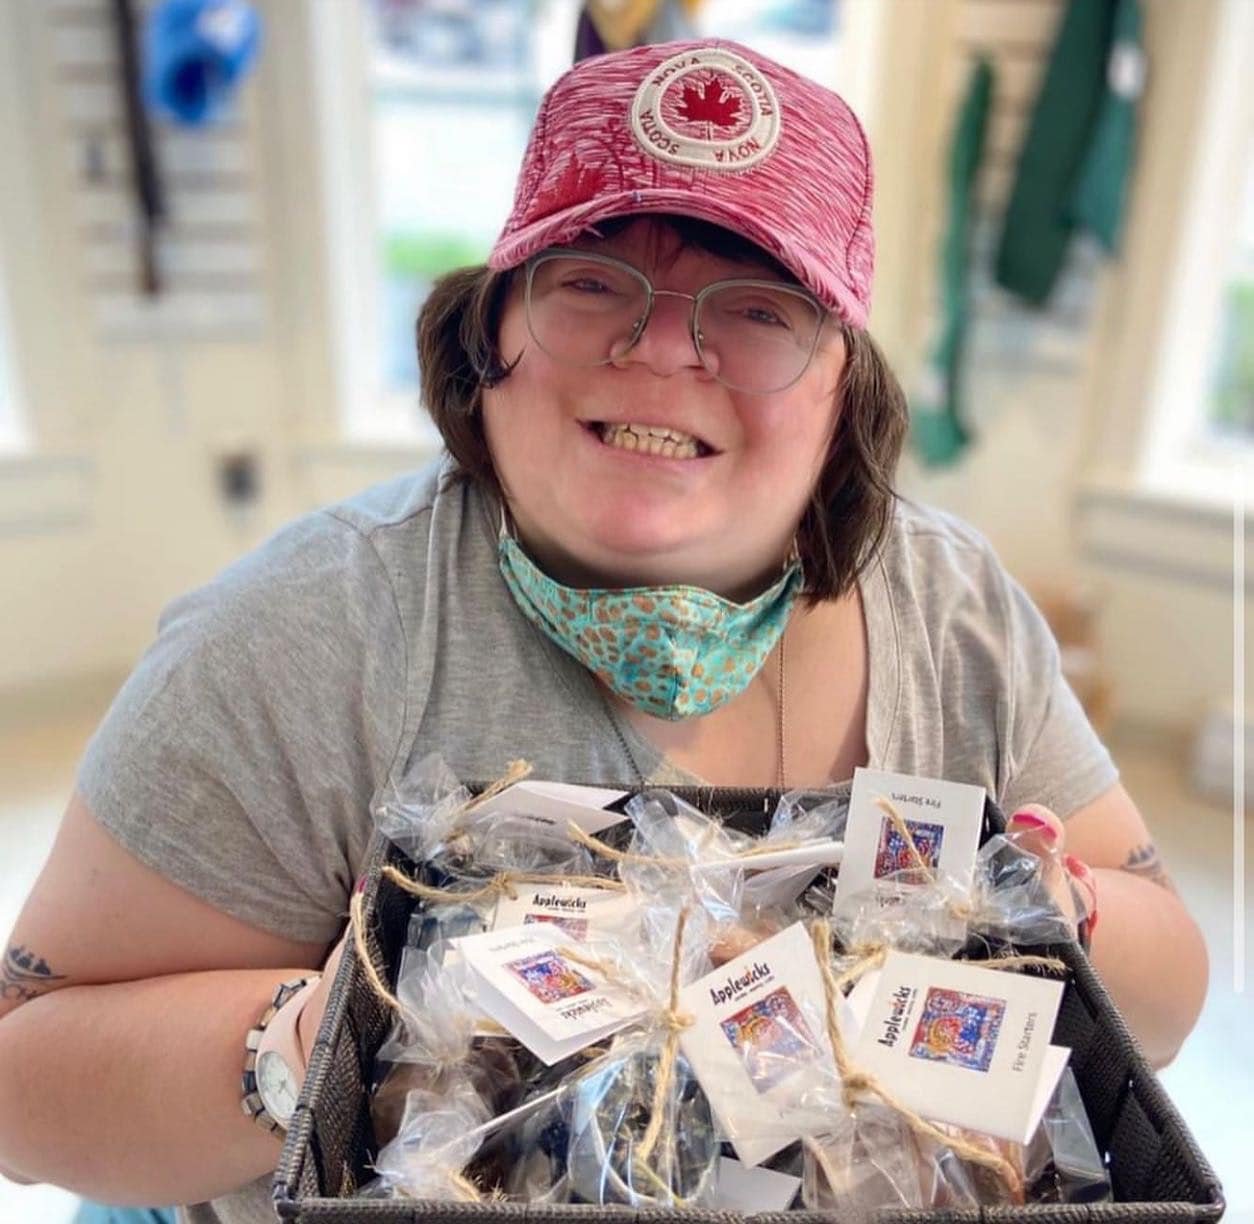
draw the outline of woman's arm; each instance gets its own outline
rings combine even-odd
[[[1202,934],[1175,892],[1160,861],[1154,842],[1136,805],[1121,784],[1116,784],[1094,801],[1073,812],[1063,823],[1064,850],[1092,868],[1099,908],[1090,954],[1094,965],[1153,1066],[1161,1068],[1172,1060],[1198,1018],[1208,986],[1208,958]]]
[[[265,1009],[278,983],[323,962],[325,946],[282,939],[223,914],[140,863],[99,826],[77,796],[67,810],[56,844],[6,946],[8,974],[0,1011],[0,1168],[24,1180],[51,1182],[104,1201],[141,1205],[196,1202],[232,1191],[275,1167],[281,1144],[244,1115],[239,1104],[245,1037]],[[28,975],[15,957],[46,972]]]

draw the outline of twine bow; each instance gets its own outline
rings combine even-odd
[[[883,965],[889,949],[883,944],[864,945],[854,950],[854,963],[838,976],[832,969],[832,931],[829,919],[821,918],[814,922],[811,929],[813,947],[824,986],[826,1027],[836,1066],[842,1082],[842,1097],[847,1108],[852,1109],[860,1099],[873,1095],[900,1115],[914,1133],[947,1147],[964,1159],[991,1170],[1001,1177],[1013,1198],[1020,1197],[1024,1188],[1019,1173],[1005,1158],[958,1136],[950,1134],[924,1119],[897,1098],[872,1074],[855,1065],[848,1051],[838,1024],[837,1009],[845,988],[853,985],[870,971]],[[1015,970],[1031,967],[1065,974],[1067,966],[1058,958],[1030,955],[994,957],[981,966],[998,970]],[[807,1144],[833,1185],[837,1184],[829,1163],[818,1151],[819,1146],[812,1139]]]

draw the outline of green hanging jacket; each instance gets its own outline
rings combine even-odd
[[[1044,305],[1055,285],[1076,225],[1090,227],[1110,250],[1115,250],[1134,152],[1135,104],[1143,71],[1140,0],[1070,0],[1050,56],[1019,159],[996,259],[995,282],[1033,304]]]

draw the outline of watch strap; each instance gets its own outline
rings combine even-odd
[[[305,1055],[299,1040],[298,1021],[304,1006],[318,984],[321,974],[284,981],[277,987],[269,1005],[246,1037],[241,1106],[244,1113],[272,1133],[285,1131],[286,1125],[270,1114],[261,1095],[257,1078],[257,1064],[262,1054],[270,1051],[277,1052],[299,1081],[303,1081],[306,1065]]]

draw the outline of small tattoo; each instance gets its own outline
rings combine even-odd
[[[55,974],[46,961],[22,945],[13,945],[6,951],[0,981],[0,1000],[24,1002],[39,996],[48,986],[65,980],[65,975]]]
[[[1154,883],[1174,891],[1174,886],[1161,861],[1157,848],[1154,843],[1150,842],[1132,849],[1121,869],[1149,880]]]

